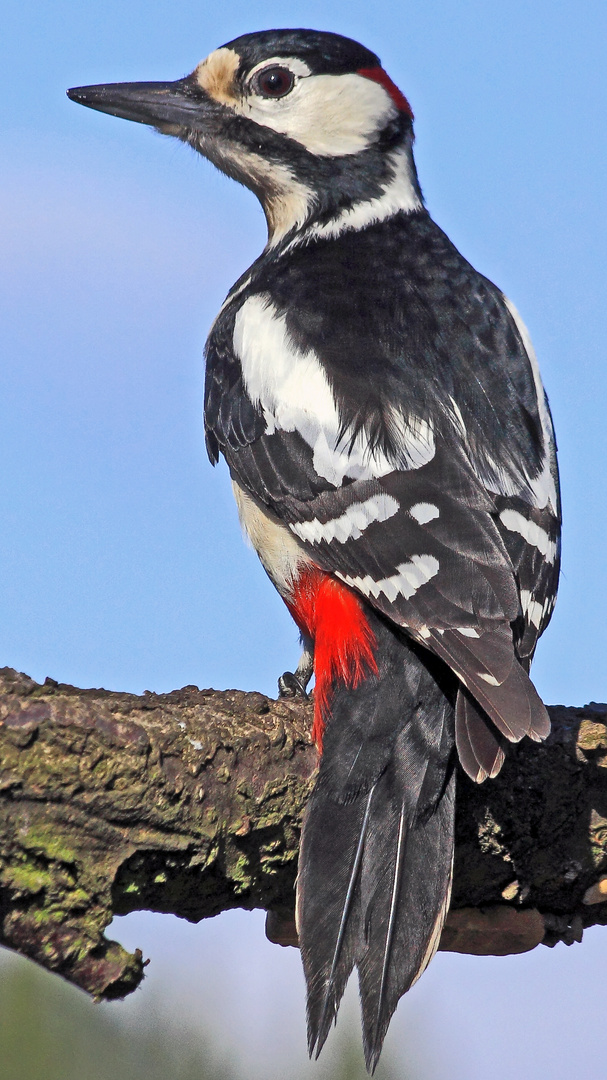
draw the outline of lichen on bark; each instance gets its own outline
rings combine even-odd
[[[143,976],[143,958],[106,939],[103,932],[114,915],[141,909],[167,912],[196,921],[232,907],[263,908],[270,913],[275,940],[293,941],[291,921],[301,820],[316,768],[316,752],[310,741],[311,705],[305,701],[270,699],[261,694],[185,687],[172,693],[135,695],[70,687],[48,680],[42,685],[7,668],[0,670],[0,943],[28,956],[99,998],[121,997],[136,987]],[[607,864],[607,706],[573,709],[552,707],[553,732],[546,744],[514,746],[499,779],[476,788],[462,774],[459,783],[453,911],[443,938],[443,947],[472,952],[505,952],[578,939],[584,926],[607,921],[607,901],[597,884]]]

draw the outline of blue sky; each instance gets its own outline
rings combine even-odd
[[[602,550],[607,521],[604,442],[606,306],[606,150],[604,52],[607,12],[603,2],[440,0],[256,3],[228,0],[219,6],[161,0],[109,0],[102,7],[62,0],[47,4],[4,0],[0,108],[0,506],[0,663],[81,685],[164,690],[188,683],[274,690],[276,676],[297,659],[297,637],[288,616],[240,535],[224,468],[211,470],[204,455],[201,421],[202,350],[209,324],[229,287],[265,242],[263,217],[254,199],[181,145],[136,126],[79,108],[64,98],[67,86],[116,80],[176,78],[190,70],[209,50],[241,33],[270,26],[303,25],[345,32],[376,50],[416,113],[418,169],[431,213],[468,258],[512,297],[532,333],[554,414],[560,450],[565,516],[563,574],[555,618],[539,649],[534,677],[546,701],[577,704],[607,698],[605,672],[607,577]],[[433,1044],[441,1053],[440,1032],[451,1032],[459,1051],[449,1073],[456,1080],[502,1080],[513,1069],[511,1017],[533,1025],[534,1078],[592,1075],[592,1032],[603,1028],[588,1021],[578,1044],[565,1015],[567,994],[593,998],[607,945],[598,931],[584,945],[505,961],[438,957],[407,1009],[422,1009]],[[167,985],[178,985],[194,940],[203,954],[232,967],[227,993],[236,995],[251,964],[265,988],[248,1013],[250,1030],[270,1030],[278,1000],[292,1002],[294,1015],[304,1009],[296,956],[263,945],[258,917],[235,916],[191,930],[152,916],[128,917],[157,962]],[[563,1004],[562,1024],[554,1026],[555,995]],[[298,1018],[293,1039],[304,1040]]]

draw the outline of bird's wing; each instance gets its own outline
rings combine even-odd
[[[394,471],[378,479],[359,479],[336,490],[327,489],[303,498],[284,493],[280,499],[277,491],[296,474],[299,491],[315,486],[313,469],[302,469],[308,455],[293,433],[274,433],[229,456],[229,465],[238,482],[265,502],[289,528],[315,563],[345,582],[377,609],[448,663],[507,738],[517,740],[526,734],[547,735],[546,718],[514,653],[511,624],[522,619],[527,633],[535,629],[522,609],[514,569],[491,506],[464,463],[437,447],[433,459],[414,471]]]
[[[504,375],[504,403],[498,397],[490,409],[504,412],[491,443],[478,428],[474,394],[462,395],[462,406],[438,378],[426,379],[429,407],[411,406],[407,373],[424,365],[409,362],[400,373],[390,361],[369,371],[353,363],[347,374],[348,402],[313,333],[295,332],[271,293],[248,295],[233,318],[217,328],[209,343],[206,407],[207,435],[211,457],[222,451],[236,480],[257,502],[274,512],[318,566],[339,578],[451,667],[469,693],[468,723],[472,724],[475,701],[509,740],[547,735],[548,717],[514,652],[513,630],[523,658],[531,656],[537,637],[550,615],[557,574],[558,511],[549,413],[523,337],[505,302],[497,303],[494,289],[492,318],[509,340],[509,382]],[[469,351],[461,359],[454,340],[453,369],[470,371],[487,399],[486,373]]]

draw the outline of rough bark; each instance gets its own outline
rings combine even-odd
[[[284,943],[293,942],[292,912],[300,823],[317,761],[309,736],[311,705],[293,700],[273,701],[258,693],[223,692],[187,687],[166,695],[136,695],[74,688],[48,680],[42,686],[7,668],[0,670],[0,942],[64,976],[97,998],[121,997],[135,988],[143,976],[144,958],[103,937],[112,916],[140,909],[169,912],[194,922],[233,907],[262,908],[269,912],[269,937]],[[513,748],[498,780],[476,787],[462,775],[458,778],[457,846],[452,909],[441,947],[471,952],[515,953],[543,943],[580,941],[583,927],[607,921],[607,802],[607,705],[579,708],[551,707],[553,733],[543,746],[525,742]]]

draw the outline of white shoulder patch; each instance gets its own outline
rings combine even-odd
[[[425,421],[395,412],[392,417],[393,430],[397,433],[398,453],[392,456],[370,447],[364,430],[353,441],[341,432],[341,421],[334,395],[322,363],[313,350],[303,352],[296,347],[288,332],[285,317],[280,315],[268,296],[256,295],[246,300],[236,316],[233,340],[234,351],[241,361],[244,385],[253,403],[263,411],[269,434],[278,429],[288,432],[297,431],[312,450],[314,468],[318,475],[339,488],[345,479],[376,479],[399,469],[419,468],[435,456],[434,432]]]

